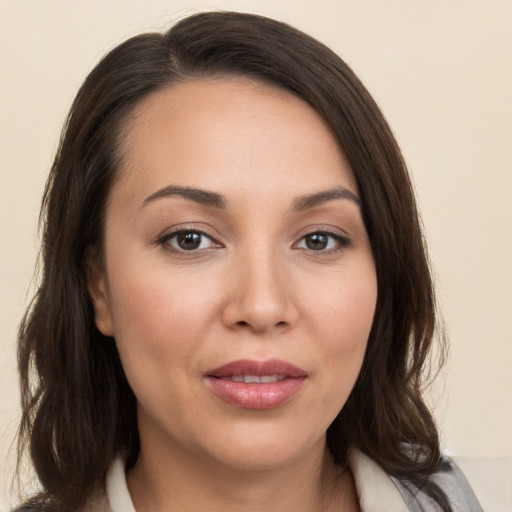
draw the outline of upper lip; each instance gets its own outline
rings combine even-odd
[[[290,363],[276,359],[272,359],[261,361],[244,359],[231,362],[213,369],[206,372],[204,376],[219,378],[233,376],[247,375],[260,376],[277,375],[292,378],[304,378],[308,375],[304,370]]]

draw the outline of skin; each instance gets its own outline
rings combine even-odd
[[[90,270],[89,286],[100,331],[115,338],[126,375],[137,398],[141,449],[138,461],[126,478],[136,510],[172,511],[359,510],[350,472],[336,468],[326,450],[325,431],[344,405],[360,370],[374,313],[377,289],[374,261],[358,203],[348,197],[337,197],[293,209],[302,197],[340,187],[358,197],[355,177],[326,124],[309,105],[288,92],[247,80],[218,79],[183,83],[150,95],[138,105],[124,133],[123,164],[107,203],[103,259]],[[215,396],[204,380],[205,371],[239,359],[288,361],[308,373],[300,391],[281,406],[268,410],[249,410],[231,405]],[[193,199],[157,192],[170,186],[193,187],[223,195],[225,208],[202,204]],[[185,251],[174,231],[202,232],[199,248]],[[315,232],[326,245],[311,244]]]

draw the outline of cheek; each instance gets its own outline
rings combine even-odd
[[[193,404],[197,401],[196,388],[182,390],[184,382],[190,382],[190,377],[197,373],[198,359],[206,328],[210,324],[215,297],[198,279],[183,272],[172,274],[160,267],[142,271],[140,266],[138,274],[127,272],[113,277],[111,285],[114,300],[112,304],[114,335],[124,371],[140,407],[144,408],[152,418],[159,418],[162,410],[181,411],[179,415],[192,414]]]
[[[183,271],[171,272],[167,269],[140,265],[133,265],[131,269],[127,266],[120,272],[111,272],[110,289],[112,316],[114,335],[127,374],[134,373],[154,374],[159,368],[175,367],[179,372],[184,359],[199,348],[206,327],[211,322],[215,307],[216,295],[213,289],[205,287],[204,279]],[[161,362],[161,366],[156,365]]]
[[[356,351],[360,350],[361,345],[365,345],[372,325],[377,296],[377,288],[375,272],[372,264],[369,263],[360,269],[349,271],[337,279],[328,280],[323,288],[318,290],[311,302],[310,309],[315,312],[311,315],[312,321],[317,322],[317,328],[325,330],[326,338],[332,340],[333,350],[338,350]]]
[[[373,321],[377,295],[377,287],[373,266],[369,266],[367,271],[363,272],[360,278],[339,280],[330,284],[323,293],[318,296],[313,306],[315,313],[310,317],[315,324],[315,329],[319,334],[317,338],[322,349],[322,355],[324,363],[321,370],[322,377],[330,382],[329,388],[332,392],[324,394],[324,402],[326,406],[332,408],[335,416],[343,406],[356,380],[362,365],[369,335]]]

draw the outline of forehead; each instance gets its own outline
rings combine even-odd
[[[213,79],[206,81],[184,82],[152,94],[138,104],[124,129],[121,148],[122,160],[120,186],[140,196],[172,183],[187,186],[198,186],[226,194],[252,191],[256,194],[267,186],[295,189],[297,194],[342,185],[357,194],[356,180],[330,129],[318,113],[303,100],[284,90],[247,79]]]

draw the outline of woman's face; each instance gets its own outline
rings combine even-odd
[[[344,405],[360,370],[375,308],[377,290],[374,261],[362,217],[355,177],[326,125],[311,107],[290,93],[249,80],[216,80],[184,83],[153,94],[139,104],[126,129],[123,147],[124,163],[111,192],[106,211],[104,262],[89,274],[89,288],[94,301],[98,328],[105,334],[114,336],[126,375],[137,399],[142,455],[156,455],[171,451],[176,460],[208,461],[237,468],[265,468],[290,463],[323,450],[326,429]]]

